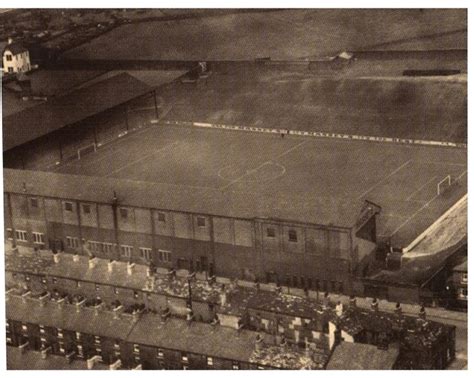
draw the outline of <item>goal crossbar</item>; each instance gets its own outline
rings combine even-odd
[[[437,194],[438,196],[451,186],[451,175],[447,175],[447,176],[442,179],[442,180],[438,182],[437,187]]]
[[[91,144],[80,148],[77,151],[78,160],[79,160],[85,155],[92,152],[96,152],[97,148],[97,145],[94,143]]]

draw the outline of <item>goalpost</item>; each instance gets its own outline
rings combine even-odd
[[[96,152],[97,148],[96,144],[94,143],[91,144],[80,148],[77,151],[78,160],[79,160],[84,156],[90,153],[95,152]]]
[[[448,175],[440,181],[438,182],[437,187],[437,194],[438,196],[448,189],[451,185],[451,175]]]

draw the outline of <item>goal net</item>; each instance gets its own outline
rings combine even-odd
[[[437,194],[438,196],[445,192],[451,185],[451,175],[448,175],[440,181],[438,182],[437,187]]]
[[[97,148],[96,144],[94,143],[91,144],[78,149],[77,152],[78,158],[79,160],[86,155],[90,153],[96,152]]]

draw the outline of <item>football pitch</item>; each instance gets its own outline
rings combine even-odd
[[[194,128],[182,126],[156,125],[130,134],[100,148],[95,152],[51,169],[59,173],[106,177],[156,183],[163,183],[202,190],[217,190],[230,193],[237,192],[258,193],[270,198],[284,194],[289,200],[280,206],[291,206],[291,199],[305,203],[297,205],[311,207],[321,203],[334,204],[369,200],[382,207],[377,232],[379,238],[392,240],[393,245],[403,247],[407,245],[428,227],[467,192],[467,154],[465,149],[424,146],[415,146],[359,141],[353,141],[271,134]],[[438,182],[451,175],[452,185],[438,196]]]

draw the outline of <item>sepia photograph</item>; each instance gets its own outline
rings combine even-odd
[[[3,220],[5,343],[1,358],[9,370],[468,370],[467,190],[468,140],[468,8],[355,8],[318,8],[316,2],[304,8],[95,8],[0,8],[0,46],[2,53]]]

